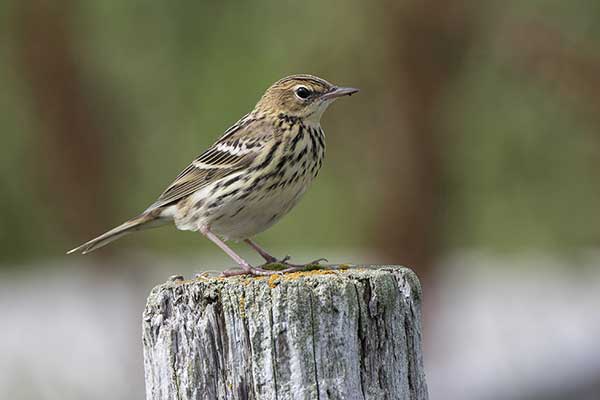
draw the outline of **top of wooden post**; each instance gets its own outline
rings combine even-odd
[[[306,283],[317,284],[339,285],[347,283],[347,279],[354,280],[374,279],[378,282],[377,278],[392,274],[405,282],[401,289],[406,296],[411,296],[420,305],[422,293],[420,283],[415,273],[410,269],[405,267],[392,265],[364,265],[332,270],[328,269],[321,269],[283,274],[275,274],[268,276],[250,276],[244,275],[228,277],[221,277],[199,276],[192,279],[185,279],[176,275],[172,277],[167,281],[154,287],[147,300],[147,308],[160,302],[164,293],[182,285],[207,285],[216,290],[229,289],[241,286],[255,285],[259,287],[266,285],[273,290],[282,284],[285,286],[300,281],[302,285]]]

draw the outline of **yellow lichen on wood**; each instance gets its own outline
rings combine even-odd
[[[335,274],[338,272],[334,270],[322,269],[318,269],[316,270],[306,271],[302,271],[294,272],[282,275],[283,278],[288,281],[306,277],[316,276],[319,275],[324,275]]]
[[[315,270],[294,272],[283,274],[274,274],[269,276],[268,283],[269,288],[275,288],[280,280],[290,281],[313,276],[335,274],[339,272],[334,270],[320,269]]]
[[[281,275],[273,274],[274,275],[270,275],[268,282],[268,286],[272,289],[276,287],[277,285],[277,281],[280,279]]]
[[[246,307],[245,296],[242,295],[240,298],[239,302],[240,308],[240,314],[242,318],[245,318],[246,316]]]

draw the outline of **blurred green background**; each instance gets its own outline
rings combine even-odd
[[[576,272],[600,239],[600,180],[600,2],[545,0],[518,1],[416,0],[386,1],[182,1],[178,2],[9,0],[0,3],[0,128],[3,140],[0,149],[0,267],[7,275],[24,267],[49,274],[47,267],[100,261],[104,273],[127,267],[120,256],[141,253],[160,260],[190,257],[203,264],[226,256],[198,234],[164,228],[133,235],[85,258],[66,258],[64,252],[145,209],[193,158],[220,136],[224,130],[252,108],[264,90],[275,80],[293,73],[312,73],[338,84],[362,88],[359,95],[335,103],[322,120],[328,143],[325,167],[299,206],[277,225],[257,238],[261,244],[297,258],[326,256],[335,262],[391,262],[413,267],[436,299],[446,260],[464,252],[510,257],[557,258]],[[514,269],[543,271],[547,263],[533,262]]]
[[[63,251],[142,211],[189,162],[250,108],[273,81],[292,73],[310,73],[363,89],[360,96],[335,104],[322,121],[329,139],[326,168],[299,208],[260,239],[278,247],[363,247],[381,249],[393,261],[409,264],[427,264],[444,251],[473,247],[504,251],[569,251],[598,244],[600,186],[597,181],[600,141],[598,135],[600,6],[595,2],[530,1],[523,2],[331,2],[177,2],[108,1],[8,2],[2,4],[0,67],[4,79],[0,99],[4,142],[0,159],[1,260],[11,262],[61,256]],[[194,252],[212,245],[195,235],[163,229],[126,239],[108,251],[124,251],[133,246],[167,254]]]

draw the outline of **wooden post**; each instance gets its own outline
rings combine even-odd
[[[394,266],[373,266],[336,271],[324,270],[261,277],[199,278],[187,281],[171,281],[153,288],[144,313],[143,332],[147,400],[193,399],[220,400],[285,400],[317,399],[364,400],[403,399],[420,400],[428,398],[422,362],[420,312],[421,289],[416,275],[408,269]]]

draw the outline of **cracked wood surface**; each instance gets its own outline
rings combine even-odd
[[[169,282],[155,287],[148,298],[143,320],[143,338],[147,400],[180,399],[233,400],[338,399],[351,400],[412,399],[420,400],[428,398],[422,362],[420,313],[421,291],[417,277],[409,269],[393,266],[371,266],[337,271],[320,270],[267,277],[198,278],[194,280]]]

